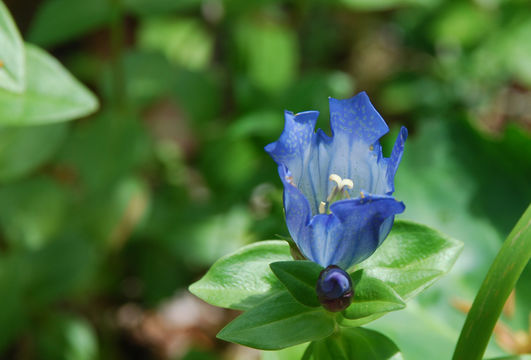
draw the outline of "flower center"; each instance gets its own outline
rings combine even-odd
[[[329,176],[329,180],[335,183],[330,193],[325,201],[321,201],[319,207],[319,213],[322,214],[329,212],[329,208],[332,203],[336,201],[346,199],[351,199],[347,189],[351,189],[355,186],[351,179],[342,179],[338,174],[332,174]]]

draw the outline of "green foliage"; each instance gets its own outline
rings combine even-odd
[[[381,254],[350,270],[357,283],[357,297],[351,307],[335,319],[343,332],[367,333],[359,324],[384,334],[397,345],[406,360],[450,359],[466,316],[452,304],[471,304],[500,246],[531,198],[531,138],[528,125],[531,53],[529,7],[527,1],[353,0],[322,1],[170,0],[8,0],[0,3],[0,335],[0,357],[16,360],[38,358],[107,359],[139,357],[148,359],[174,349],[172,334],[193,334],[175,356],[190,359],[236,358],[234,347],[204,348],[223,325],[222,310],[189,331],[158,330],[169,343],[139,342],[139,330],[154,327],[124,327],[117,316],[132,306],[166,320],[167,307],[191,283],[200,278],[216,260],[255,240],[288,237],[282,210],[282,190],[273,161],[263,152],[263,146],[277,138],[283,127],[282,111],[320,110],[318,126],[328,131],[328,96],[344,99],[364,89],[392,129],[383,146],[387,156],[398,126],[406,125],[410,134],[395,184],[397,198],[407,206],[400,218],[423,223],[466,244],[452,271],[442,277],[459,251],[457,243],[427,228],[398,221]],[[312,279],[291,277],[279,280],[268,266],[275,262],[292,262],[287,243],[267,241],[244,249],[240,261],[226,259],[217,275],[209,271],[196,290],[203,298],[224,307],[257,312],[256,304],[273,296],[292,296],[289,307],[303,309]],[[531,300],[531,269],[528,264],[516,285],[514,312],[500,315],[510,340],[520,331],[527,331]],[[264,360],[301,359],[308,343],[263,353]],[[492,336],[484,357],[501,359],[515,352],[499,336]],[[316,339],[321,348],[337,346],[347,355],[349,340]],[[429,239],[425,246],[405,236],[410,230]],[[319,306],[306,313],[299,318],[317,322]],[[400,244],[411,246],[423,259],[410,256]],[[125,102],[117,104],[114,93],[122,88]],[[97,108],[96,96],[102,106],[101,114],[86,117]],[[236,330],[233,336],[244,342],[246,332]],[[241,268],[247,251],[252,265]],[[258,329],[249,340],[262,341]],[[263,254],[253,246],[270,248]],[[231,277],[238,286],[226,287]]]
[[[334,318],[322,308],[308,307],[298,303],[287,291],[281,291],[268,298],[240,316],[220,331],[217,336],[221,339],[260,349],[269,350],[280,349],[305,342],[325,338],[333,333],[335,326]]]
[[[403,359],[396,345],[389,339],[380,333],[375,331],[362,328],[351,328],[349,329],[344,329],[340,332],[323,340],[312,342],[309,346],[303,358],[305,360],[336,360],[363,359],[382,360],[387,359],[398,360]]]
[[[311,307],[321,306],[320,305],[316,292],[316,286],[319,275],[323,268],[317,264],[310,261],[290,261],[288,262],[276,262],[270,264],[271,269],[275,275],[282,283],[295,299],[302,304]]]
[[[310,261],[277,261],[289,258],[289,246],[285,242],[273,241],[250,245],[217,261],[202,279],[190,286],[190,292],[213,305],[247,311],[224,328],[217,336],[222,339],[265,350],[279,349],[309,341],[323,338],[331,334],[338,323],[345,326],[361,326],[389,312],[405,308],[405,303],[401,296],[408,298],[424,289],[449,270],[460,252],[462,244],[422,225],[409,222],[397,221],[388,238],[372,257],[358,266],[362,268],[352,274],[354,293],[353,303],[340,315],[329,313],[320,306],[315,288],[322,267]],[[316,332],[311,326],[321,327],[322,332]]]
[[[524,213],[507,238],[490,268],[488,273],[475,299],[463,328],[452,359],[481,359],[484,353],[492,332],[508,297],[525,267],[531,259],[531,204]]]
[[[69,120],[87,115],[97,110],[98,102],[94,96],[62,67],[59,62],[42,50],[32,45],[25,44],[26,70],[26,86],[23,93],[15,93],[0,89],[0,120],[3,125],[38,125]]]
[[[24,91],[26,79],[25,68],[24,63],[25,63],[23,43],[19,33],[7,9],[4,4],[0,1],[0,60],[2,65],[0,67],[0,88],[19,93]]]
[[[277,261],[290,259],[288,244],[283,241],[263,241],[255,244],[249,245],[226,257],[218,260],[201,280],[191,285],[190,290],[193,294],[212,304],[217,306],[243,310],[250,309],[267,297],[280,291],[282,287],[269,268],[270,263]]]
[[[379,279],[370,277],[365,275],[363,270],[359,270],[352,274],[354,292],[354,298],[353,302],[343,313],[346,319],[356,320],[365,318],[375,314],[384,313],[397,310],[402,309],[406,306],[401,297],[394,291],[392,287]]]

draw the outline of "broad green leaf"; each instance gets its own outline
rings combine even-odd
[[[310,341],[322,339],[332,334],[335,327],[335,321],[332,315],[321,308],[313,308],[302,305],[298,302],[286,291],[281,291],[253,308],[247,311],[230,323],[218,333],[217,337],[223,340],[237,343],[251,347],[266,350],[276,350]]]
[[[250,309],[267,297],[277,292],[282,291],[283,287],[269,268],[269,264],[276,261],[283,261],[291,259],[288,244],[283,241],[262,241],[244,247],[237,251],[218,260],[201,279],[190,286],[189,290],[195,295],[207,302],[216,306],[242,310]]]
[[[6,127],[0,128],[0,182],[3,183],[15,180],[26,175],[45,163],[54,155],[65,138],[67,134],[67,125],[63,123],[39,126],[25,127]]]
[[[37,125],[70,120],[88,115],[96,110],[98,106],[98,100],[63,67],[60,63],[44,51],[32,45],[26,44],[26,62],[27,80],[25,92],[19,94],[13,93],[0,89],[0,125]]]
[[[353,359],[360,360],[398,360],[403,358],[397,346],[388,338],[382,334],[373,330],[361,328],[350,328],[348,329],[343,329],[338,333],[331,336],[323,340],[314,342],[309,346],[303,359],[308,360],[349,360]]]
[[[317,297],[316,290],[316,286],[320,273],[323,269],[321,266],[311,261],[303,260],[305,261],[287,261],[277,262],[270,264],[271,269],[276,276],[283,284],[295,299],[304,305],[312,307],[320,306],[320,303]]]
[[[23,92],[25,85],[25,66],[23,42],[19,32],[8,10],[2,1],[0,1],[0,88],[18,93]]]
[[[431,284],[438,278],[450,270],[462,249],[462,243],[426,226],[407,221],[396,221],[389,236],[373,255],[357,267],[363,269],[366,275],[382,280],[395,289],[400,296],[406,300],[417,294]]]
[[[373,278],[367,275],[364,270],[359,270],[350,276],[353,278],[354,295],[353,302],[342,314],[349,319],[361,319],[372,315],[401,309],[405,307],[405,303],[392,287],[377,278]]]

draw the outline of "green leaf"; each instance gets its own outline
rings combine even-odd
[[[25,86],[25,74],[23,42],[19,32],[6,6],[0,0],[0,88],[19,93],[23,91]]]
[[[414,296],[437,280],[441,276],[450,270],[462,249],[462,243],[426,226],[407,221],[396,221],[390,234],[383,244],[372,256],[358,266],[358,268],[364,269],[364,275],[379,279],[391,286],[402,298],[406,300]]]
[[[333,316],[322,308],[313,308],[302,305],[298,302],[285,290],[267,299],[257,306],[241,315],[221,330],[217,337],[223,340],[237,343],[251,347],[266,350],[276,350],[310,341],[322,339],[333,333],[335,326],[335,322]]]
[[[0,89],[0,125],[36,125],[70,120],[88,115],[97,109],[98,105],[97,99],[63,67],[60,63],[44,51],[34,46],[26,44],[26,65],[27,77],[26,90],[20,94],[13,93]]]
[[[303,343],[298,345],[289,347],[278,351],[263,351],[262,354],[261,360],[288,360],[301,359],[308,345],[307,343]]]
[[[190,286],[189,290],[195,295],[207,302],[216,306],[240,310],[250,309],[267,297],[282,290],[282,286],[270,269],[269,263],[291,259],[288,244],[283,241],[262,241],[244,247],[233,253],[218,260],[201,279]]]
[[[401,309],[405,307],[405,303],[392,287],[380,280],[366,275],[364,270],[359,270],[351,275],[353,280],[354,294],[353,302],[342,314],[349,319],[360,319],[375,314],[393,311]]]
[[[402,355],[396,345],[388,338],[382,334],[372,330],[361,328],[350,328],[348,329],[342,329],[340,332],[320,341],[314,342],[309,346],[303,359],[308,360],[348,360],[352,359],[361,360],[397,360],[402,359]]]
[[[302,304],[308,306],[313,307],[320,306],[320,303],[317,297],[316,290],[316,286],[320,273],[323,269],[321,266],[311,261],[303,260],[305,261],[287,261],[277,262],[270,264],[271,270],[284,285],[293,297]]]
[[[26,175],[45,163],[54,155],[65,138],[67,134],[67,125],[63,123],[31,127],[10,127],[0,128],[0,182],[3,183],[16,180]]]
[[[482,359],[493,330],[509,295],[514,288],[522,272],[531,259],[531,203],[505,241],[490,268],[475,298],[462,329],[453,357],[454,360],[469,359]]]

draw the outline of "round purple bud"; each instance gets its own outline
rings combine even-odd
[[[331,265],[321,271],[317,282],[316,291],[320,302],[326,310],[333,312],[338,312],[344,310],[351,304],[354,294],[352,286],[352,281],[349,274],[336,265]]]

